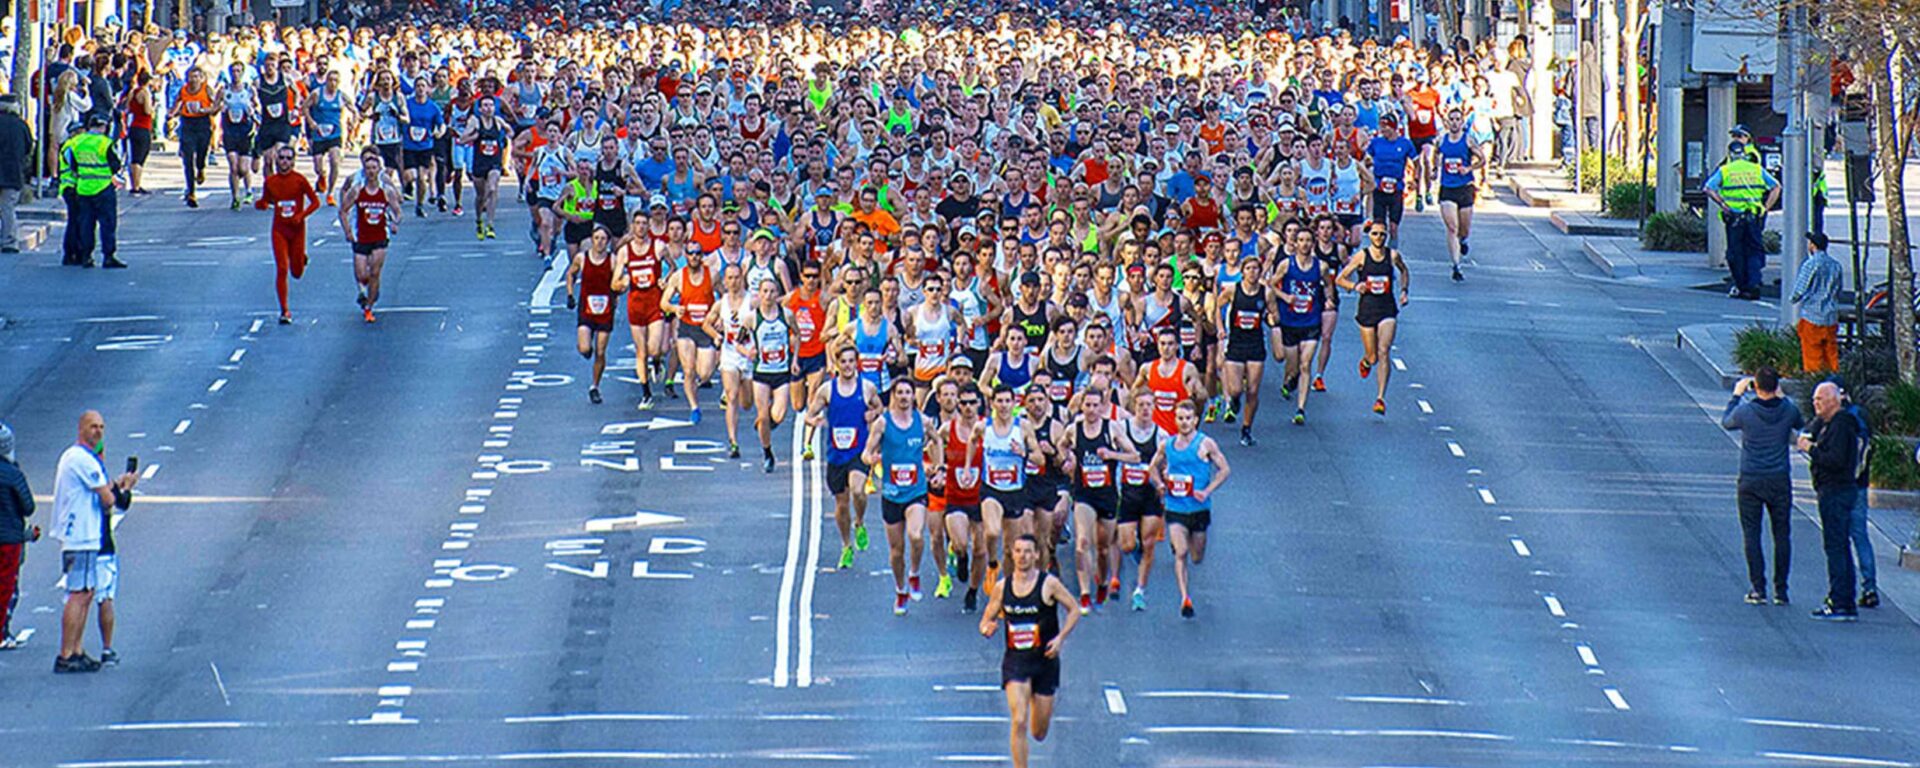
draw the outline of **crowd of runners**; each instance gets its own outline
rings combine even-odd
[[[130,120],[175,137],[187,163],[186,205],[196,205],[212,148],[222,151],[232,208],[271,207],[282,319],[288,321],[286,278],[305,267],[306,218],[331,207],[354,254],[360,313],[372,323],[386,251],[403,219],[470,218],[475,239],[492,240],[525,209],[527,250],[564,272],[564,302],[578,314],[578,353],[591,360],[594,404],[616,339],[632,343],[638,409],[685,408],[696,422],[717,403],[734,457],[746,417],[771,473],[777,428],[804,429],[804,460],[823,460],[847,569],[869,544],[865,511],[877,493],[894,577],[894,613],[921,599],[928,560],[936,599],[957,591],[989,635],[1004,617],[1017,763],[1024,763],[1023,723],[1040,736],[1058,677],[1057,646],[1079,617],[1111,601],[1144,611],[1158,542],[1169,542],[1182,616],[1195,616],[1190,579],[1205,553],[1213,496],[1231,474],[1223,447],[1202,430],[1217,423],[1253,446],[1269,363],[1294,425],[1306,424],[1311,396],[1332,386],[1371,387],[1371,411],[1385,416],[1396,326],[1411,285],[1398,231],[1407,209],[1441,213],[1452,280],[1463,280],[1477,185],[1514,153],[1525,47],[1490,41],[1441,50],[1348,35],[1245,31],[1184,6],[1161,27],[996,16],[883,24],[531,24],[518,30],[439,24],[347,31],[260,26],[202,43],[176,38],[153,73],[130,78]],[[1328,367],[1341,335],[1353,362]]]

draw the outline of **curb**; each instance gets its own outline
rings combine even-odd
[[[1700,324],[1680,327],[1676,335],[1676,345],[1708,376],[1718,381],[1721,388],[1730,389],[1742,376],[1730,361],[1731,348],[1719,337],[1723,331],[1733,327],[1729,325]]]
[[[1616,223],[1612,220],[1601,218],[1570,210],[1555,210],[1550,215],[1550,219],[1555,226],[1565,234],[1574,236],[1625,237],[1637,238],[1640,234],[1638,227],[1633,224]]]
[[[1582,251],[1591,263],[1609,278],[1617,279],[1626,276],[1638,275],[1640,271],[1638,263],[1616,244],[1596,238],[1583,238],[1581,242]]]

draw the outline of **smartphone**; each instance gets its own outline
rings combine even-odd
[[[132,474],[137,472],[139,464],[138,456],[133,455],[127,456],[125,473]]]

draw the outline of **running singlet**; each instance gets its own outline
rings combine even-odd
[[[1016,417],[1011,424],[998,424],[990,417],[987,422],[983,438],[983,451],[987,486],[993,490],[1007,492],[1018,491],[1024,487],[1025,462],[1016,447],[1024,444],[1024,424]],[[998,430],[1003,426],[1007,429],[1004,434]]]
[[[826,322],[826,316],[817,294],[809,298],[796,292],[787,299],[785,306],[794,316],[796,352],[803,360],[823,355],[825,351],[825,342],[822,330]]]
[[[755,372],[765,374],[782,374],[790,371],[791,333],[785,318],[778,312],[772,316],[764,316],[756,307],[755,316],[754,342],[756,351]]]
[[[993,374],[998,383],[1013,389],[1015,393],[1024,395],[1028,386],[1032,381],[1035,356],[1031,351],[1023,351],[1018,367],[1014,365],[1013,359],[1003,352],[998,369]]]
[[[1177,403],[1188,397],[1184,376],[1188,362],[1179,359],[1170,373],[1163,373],[1162,360],[1149,364],[1147,375],[1147,384],[1153,395],[1154,414],[1153,419],[1160,428],[1170,433],[1177,430],[1175,415]]]
[[[1437,143],[1437,150],[1441,160],[1440,186],[1444,188],[1456,188],[1471,185],[1474,181],[1471,165],[1472,152],[1470,140],[1464,135],[1457,141],[1443,136]]]
[[[829,400],[825,414],[829,441],[826,459],[830,465],[841,466],[852,464],[858,461],[866,446],[869,425],[863,393],[865,383],[856,379],[854,392],[849,395],[841,393],[841,381],[837,377],[829,385]]]
[[[917,381],[930,382],[946,371],[949,354],[953,347],[954,327],[946,307],[939,307],[937,313],[938,321],[925,321],[915,314],[915,356],[913,374]]]
[[[874,384],[876,388],[884,390],[888,382],[888,372],[885,363],[885,356],[890,328],[884,321],[877,323],[875,330],[869,331],[867,318],[861,317],[854,321],[853,341],[858,355],[859,376]]]
[[[696,328],[703,325],[714,303],[715,293],[711,272],[703,264],[696,268],[690,265],[682,269],[680,298],[682,323]],[[696,274],[700,277],[694,280]]]
[[[896,503],[912,503],[927,496],[927,481],[924,470],[925,420],[917,410],[911,413],[909,426],[903,427],[896,424],[894,414],[890,411],[882,416],[885,434],[882,438],[883,499]]]
[[[1209,504],[1192,497],[1195,490],[1203,490],[1211,483],[1214,469],[1211,464],[1198,455],[1205,436],[1196,431],[1186,446],[1182,447],[1178,436],[1168,439],[1162,446],[1165,456],[1166,489],[1164,503],[1168,512],[1183,513],[1193,513],[1209,509]]]
[[[1318,259],[1311,260],[1306,268],[1300,267],[1296,259],[1289,258],[1286,262],[1286,269],[1282,279],[1284,292],[1295,298],[1281,307],[1280,324],[1287,327],[1296,328],[1315,326],[1321,324],[1322,299],[1324,292],[1321,265]]]
[[[596,262],[589,254],[583,261],[581,272],[581,297],[579,313],[581,320],[610,326],[613,320],[614,298],[611,284],[613,273],[613,260],[606,256]]]
[[[983,453],[981,446],[971,444],[970,436],[964,437],[957,433],[958,422],[950,422],[941,432],[945,432],[945,500],[950,510],[960,507],[970,507],[980,503],[980,486],[982,477]]]
[[[389,239],[388,225],[389,205],[385,189],[378,186],[368,186],[364,180],[353,203],[355,210],[354,242],[363,245],[376,245],[385,244]]]
[[[1003,611],[1007,621],[1006,646],[1003,668],[1013,668],[1019,665],[1045,665],[1055,662],[1046,657],[1046,650],[1059,633],[1058,605],[1047,605],[1044,590],[1049,574],[1041,570],[1031,590],[1025,595],[1016,594],[1015,575],[1010,569],[1006,576],[1002,594]]]
[[[1377,189],[1382,193],[1395,194],[1400,191],[1404,179],[1406,162],[1415,152],[1412,142],[1403,137],[1389,141],[1383,137],[1375,137],[1369,144],[1368,153],[1373,159],[1373,174],[1377,182]]]

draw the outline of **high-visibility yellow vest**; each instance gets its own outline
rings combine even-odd
[[[1729,161],[1721,168],[1719,192],[1728,209],[1741,213],[1756,214],[1761,212],[1767,190],[1763,168],[1750,160],[1742,158]]]
[[[89,132],[77,135],[69,139],[63,147],[61,152],[60,187],[62,191],[73,189],[81,196],[91,196],[99,194],[112,185],[112,171],[108,161],[113,142],[103,135]]]

